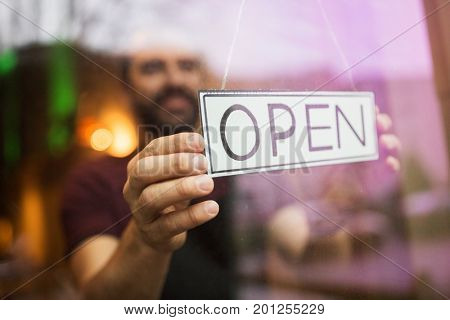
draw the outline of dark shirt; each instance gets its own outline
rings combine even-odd
[[[214,191],[207,197],[193,201],[199,202],[209,198],[219,202],[220,212],[216,218],[209,222],[188,232],[188,236],[185,245],[174,253],[162,295],[165,299],[228,299],[234,297],[233,288],[234,268],[231,236],[230,205],[231,180],[226,178],[219,178],[214,180],[215,184]],[[62,204],[62,220],[69,252],[73,250],[85,240],[93,236],[101,234],[111,235],[119,238],[129,222],[131,215],[131,211],[122,194],[123,187],[126,180],[126,167],[130,158],[116,158],[106,156],[84,163],[72,170],[66,181]]]

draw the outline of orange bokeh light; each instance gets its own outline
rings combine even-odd
[[[90,144],[93,149],[97,151],[103,151],[107,149],[112,145],[114,141],[114,137],[111,131],[107,129],[103,128],[100,128],[95,130],[92,134],[90,138]]]

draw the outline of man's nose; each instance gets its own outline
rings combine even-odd
[[[168,73],[168,81],[170,85],[174,86],[178,86],[182,85],[184,80],[183,77],[182,72],[175,67],[171,67]]]

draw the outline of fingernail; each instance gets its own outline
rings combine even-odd
[[[196,181],[197,186],[200,190],[205,191],[209,191],[211,190],[213,185],[212,180],[211,178],[206,175],[201,175],[203,176],[198,177]]]
[[[207,165],[206,160],[204,156],[199,154],[200,155],[195,155],[193,159],[193,165],[195,170],[197,170],[202,171],[206,169]]]
[[[190,147],[194,149],[198,149],[200,145],[198,135],[196,134],[190,134],[188,138],[188,143]]]
[[[395,158],[391,156],[389,156],[386,158],[386,162],[389,167],[395,172],[398,172],[400,169],[400,165],[399,161]]]
[[[207,213],[211,215],[216,215],[219,211],[219,207],[217,203],[213,201],[211,201],[207,203],[206,206]]]
[[[204,140],[203,136],[197,133],[190,135],[188,142],[191,147],[197,151],[201,151],[204,150]]]
[[[395,145],[395,141],[392,139],[387,135],[382,135],[380,138],[382,144],[386,149],[390,150],[394,149]]]

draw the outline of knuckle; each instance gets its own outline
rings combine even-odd
[[[175,185],[176,190],[179,195],[184,196],[188,196],[190,193],[190,187],[189,180],[187,179],[183,179],[183,180]]]
[[[180,227],[176,218],[172,216],[166,216],[164,220],[164,226],[167,234],[171,234],[176,233],[178,232]]]
[[[144,148],[144,154],[151,155],[155,154],[159,147],[159,144],[160,138],[157,138],[153,140]]]
[[[132,213],[132,215],[139,229],[142,233],[146,233],[145,228],[146,225],[144,217],[141,211],[139,210],[133,210]]]
[[[151,206],[156,199],[157,197],[153,189],[154,188],[148,187],[141,192],[140,199],[140,203],[141,201],[142,205]]]
[[[128,179],[129,181],[130,187],[134,188],[139,186],[142,179],[138,173],[137,175],[137,170],[133,170],[129,175]]]
[[[155,232],[155,224],[141,224],[143,225],[139,225],[140,231],[143,236],[145,241],[149,244],[152,244],[154,243],[159,239],[157,238],[158,232]]]
[[[124,185],[122,191],[123,196],[127,202],[130,200],[130,191],[129,180],[127,180]]]
[[[172,227],[171,222],[165,221],[158,221],[158,223],[151,224],[151,228],[146,234],[147,240],[150,245],[158,250],[169,251],[173,251],[179,249],[185,242],[186,238],[186,234],[183,230],[179,231],[175,230],[176,231],[168,229]]]
[[[140,157],[140,154],[136,154],[129,162],[128,160],[127,167],[127,172],[128,174],[132,172],[133,171],[136,164]]]
[[[167,217],[163,217],[159,219],[158,224],[158,231],[156,235],[155,235],[159,240],[166,239],[167,237],[168,231],[169,231],[171,227],[171,223]]]
[[[127,173],[129,173],[133,170],[134,164],[135,163],[131,160],[130,160],[127,165]]]
[[[130,180],[130,181],[134,187],[134,185],[139,185],[145,181],[150,170],[154,170],[154,163],[149,157],[138,160],[137,162],[134,166],[132,170],[128,173]]]
[[[177,169],[179,173],[188,173],[191,171],[192,165],[192,156],[189,154],[180,153],[177,157],[178,159],[178,165]]]
[[[175,146],[175,145],[179,145],[183,143],[186,139],[188,135],[188,133],[182,132],[183,133],[178,133],[171,136],[171,144]]]
[[[153,230],[152,235],[153,238],[155,243],[158,243],[165,242],[170,236],[171,231],[173,227],[173,222],[172,222],[166,217],[161,217],[153,224],[154,226]]]
[[[189,221],[190,225],[195,226],[199,225],[200,224],[200,220],[196,214],[196,210],[192,206],[187,209],[187,217]]]
[[[140,180],[140,176],[144,171],[145,173],[146,162],[146,158],[145,158],[138,160],[132,171],[131,170],[131,175],[138,181]]]
[[[175,172],[173,173],[179,173],[183,171],[184,163],[183,159],[182,158],[181,154],[174,154],[173,159],[173,164],[172,168]]]

